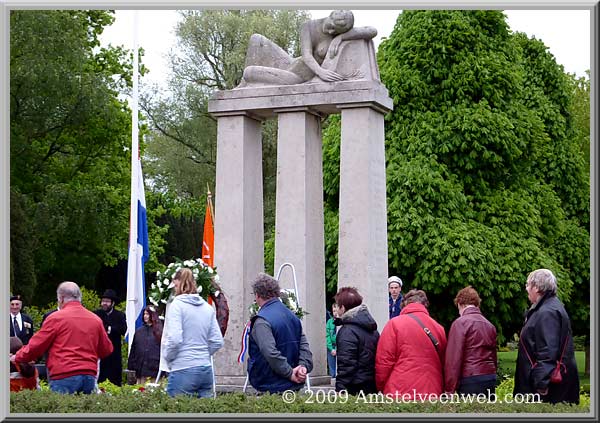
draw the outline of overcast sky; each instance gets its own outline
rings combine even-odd
[[[586,10],[514,10],[505,12],[512,31],[519,31],[542,40],[559,63],[563,65],[566,72],[584,76],[586,70],[590,68],[590,12]],[[142,83],[165,83],[169,70],[167,54],[175,45],[174,27],[179,18],[177,11],[162,10],[138,10],[138,45],[146,49],[143,61],[150,71]],[[354,10],[355,18],[355,26],[374,26],[378,31],[378,37],[374,40],[377,47],[382,37],[388,37],[392,31],[400,10]],[[130,10],[117,10],[115,23],[111,27],[107,27],[101,37],[103,44],[123,45],[127,48],[133,48],[133,21],[134,12]],[[312,16],[316,18],[327,16],[329,10],[311,10]]]

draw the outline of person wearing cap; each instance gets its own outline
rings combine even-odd
[[[47,366],[49,375],[49,386],[51,391],[66,394],[78,393],[91,394],[94,390],[96,379],[98,360],[107,356],[113,351],[113,346],[108,337],[98,316],[84,308],[81,302],[81,291],[77,284],[66,280],[58,286],[57,293],[57,298],[60,310],[48,316],[42,328],[34,334],[29,343],[18,350],[15,354],[11,354],[9,358],[12,363],[28,363],[48,352]]]
[[[101,308],[93,312],[100,317],[102,321],[107,334],[113,345],[113,352],[108,356],[101,360],[98,381],[99,383],[108,380],[115,385],[122,386],[122,355],[121,350],[122,338],[125,334],[127,329],[126,317],[124,313],[114,309],[115,304],[119,302],[116,292],[111,289],[107,289],[101,297]]]
[[[401,292],[403,283],[401,279],[397,276],[392,276],[388,278],[389,305],[389,320],[399,315],[401,310],[401,305],[403,298]]]
[[[15,295],[10,297],[10,316],[9,326],[10,336],[17,336],[25,346],[29,341],[33,335],[34,331],[33,321],[32,321],[31,317],[21,312],[23,303],[20,295]]]

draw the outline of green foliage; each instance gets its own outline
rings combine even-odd
[[[90,311],[96,311],[100,306],[101,299],[99,294],[92,290],[88,289],[84,287],[80,287],[82,294],[82,305]],[[120,303],[114,308],[122,311],[123,303]]]
[[[508,377],[506,375],[496,387],[496,395],[501,398],[503,398],[508,395],[512,395],[514,388],[514,377]]]
[[[76,280],[80,285],[94,286],[97,272],[104,266],[113,266],[127,255],[129,224],[130,150],[131,116],[126,103],[118,97],[129,88],[131,80],[131,55],[121,47],[99,48],[98,35],[115,19],[110,11],[59,10],[15,10],[10,13],[11,36],[10,77],[11,197],[15,207],[11,209],[11,286],[15,287],[15,278],[28,303],[43,304],[53,298],[56,284],[63,280]]]
[[[299,26],[309,18],[305,11],[283,10],[192,10],[181,12],[181,19],[175,30],[177,37],[177,47],[171,59],[170,93],[166,96],[157,89],[144,94],[143,107],[153,125],[145,154],[147,175],[154,181],[153,189],[161,195],[177,198],[181,206],[187,202],[194,207],[205,196],[207,184],[214,193],[216,162],[216,122],[207,112],[208,99],[215,89],[230,89],[238,85],[242,75],[248,42],[252,33],[259,33],[268,37],[294,56],[299,54]],[[169,208],[162,221],[170,226],[167,236],[168,246],[160,262],[170,262],[175,256],[186,257],[198,255],[197,249],[201,242],[202,224],[198,217],[204,208],[204,202],[196,209],[195,217],[172,214]],[[274,226],[275,208],[276,150],[276,121],[267,121],[262,124],[262,130],[265,233],[269,234]]]
[[[23,311],[32,318],[34,325],[35,331],[39,330],[41,326],[41,322],[44,314],[57,308],[56,300],[40,307],[35,305],[29,306],[25,306]],[[99,308],[101,299],[98,293],[83,286],[79,286],[82,294],[82,305],[91,312]],[[120,310],[123,306],[122,302],[116,308]],[[58,284],[54,289],[58,288]]]
[[[25,391],[10,394],[10,413],[131,413],[135,414],[158,413],[207,413],[230,414],[234,417],[240,413],[283,413],[287,414],[324,413],[352,414],[357,413],[417,413],[425,415],[429,413],[548,413],[553,416],[559,413],[590,413],[590,397],[582,394],[580,405],[532,403],[528,404],[502,403],[488,404],[461,402],[443,404],[439,403],[430,404],[426,401],[422,403],[367,403],[359,397],[349,396],[345,402],[335,401],[319,403],[316,396],[310,397],[302,393],[291,403],[284,402],[281,395],[271,395],[253,396],[240,393],[230,393],[218,395],[216,399],[200,399],[184,396],[170,398],[163,389],[150,390],[147,386],[144,392],[140,391],[138,386],[123,386],[122,388],[112,387],[110,393],[83,395],[63,395],[48,391]]]
[[[230,89],[239,84],[243,70],[248,42],[252,33],[260,33],[273,41],[292,55],[299,55],[299,26],[309,18],[305,11],[281,10],[193,10],[180,12],[182,19],[177,26],[176,32],[180,42],[178,55],[173,59],[174,71],[181,76],[199,76],[200,89]]]
[[[529,306],[523,285],[529,272],[541,266],[553,270],[559,280],[559,296],[580,325],[574,325],[578,333],[589,332],[589,176],[578,140],[573,136],[575,124],[569,110],[573,86],[542,43],[510,32],[501,11],[430,11],[405,11],[399,16],[392,35],[381,43],[378,54],[381,78],[394,102],[394,110],[386,116],[386,140],[389,273],[402,275],[406,289],[418,288],[426,291],[431,304],[430,313],[447,328],[457,314],[450,302],[460,288],[471,284],[482,297],[482,312],[497,326],[500,345],[522,326],[522,312]],[[328,280],[335,272],[336,239],[334,222],[338,204],[339,180],[339,119],[331,119],[331,124],[324,132],[324,185],[326,208],[326,247]]]

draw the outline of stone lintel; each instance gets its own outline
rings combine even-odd
[[[368,103],[368,107],[377,108],[386,113],[393,109],[393,101],[389,96],[386,88],[381,82],[372,80],[354,80],[329,83],[309,83],[293,85],[271,86],[244,88],[215,92],[209,101],[208,110],[211,114],[216,115],[227,113],[248,111],[261,118],[271,118],[282,109],[290,109],[300,107],[307,107],[323,115],[336,114],[340,113],[339,105],[346,107],[364,107]]]
[[[213,116],[218,117],[244,116],[245,116],[256,121],[261,122],[265,119],[255,114],[245,110],[237,110],[239,111],[222,112],[212,113]]]
[[[341,104],[337,105],[337,108],[341,110],[341,109],[362,108],[370,108],[381,113],[385,115],[390,110],[383,107],[382,108],[380,104],[373,102],[366,102],[362,103],[355,103]]]
[[[325,115],[317,110],[311,107],[303,106],[299,106],[301,107],[293,107],[278,109],[274,109],[273,112],[274,114],[289,113],[300,112],[304,112],[318,117],[321,118],[325,117]]]

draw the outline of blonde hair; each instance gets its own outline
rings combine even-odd
[[[197,286],[192,271],[188,268],[182,268],[176,272],[174,279],[176,279],[180,282],[178,286],[176,286],[175,295],[186,294],[197,294]]]

